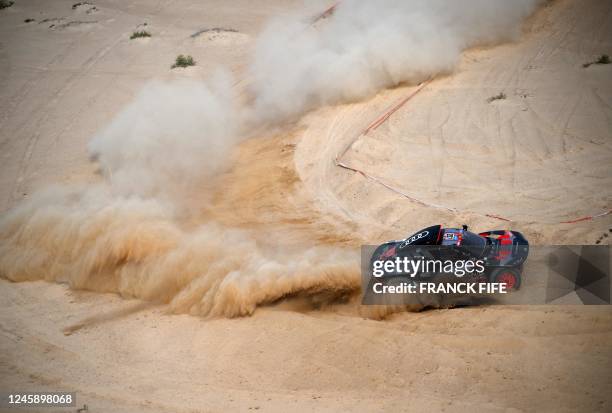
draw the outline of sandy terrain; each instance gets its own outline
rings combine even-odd
[[[297,299],[260,307],[250,317],[206,319],[184,314],[169,314],[167,305],[120,298],[116,295],[70,290],[66,285],[40,281],[17,283],[0,280],[0,390],[77,391],[78,402],[93,411],[145,412],[272,411],[533,411],[610,411],[612,407],[612,312],[609,307],[561,306],[498,306],[393,314],[382,322],[366,318],[354,302],[317,306],[312,299]],[[456,74],[437,77],[375,132],[360,137],[361,131],[377,116],[413,90],[414,86],[397,87],[363,102],[322,108],[289,125],[240,144],[208,207],[192,204],[220,224],[262,233],[271,243],[280,236],[286,242],[350,246],[398,238],[433,222],[519,229],[534,243],[594,243],[612,228],[612,217],[570,225],[555,223],[611,209],[612,181],[612,65],[582,68],[582,64],[612,49],[612,1],[557,0],[529,19],[519,42],[465,53]],[[86,143],[123,108],[150,79],[207,78],[222,64],[240,77],[254,39],[269,18],[298,10],[313,15],[327,6],[319,2],[281,1],[220,1],[128,2],[98,1],[72,9],[73,2],[21,1],[0,12],[0,208],[4,212],[50,183],[88,183],[102,180],[87,155]],[[343,160],[426,202],[458,209],[456,213],[416,204],[355,173],[338,168],[333,161],[350,144]],[[184,71],[169,70],[177,53],[191,53],[199,64]],[[147,39],[129,40],[131,32],[146,27],[154,35]],[[504,92],[507,99],[487,103],[488,97]],[[482,214],[496,214],[513,220],[505,223]]]
[[[610,210],[612,167],[610,160],[610,125],[612,89],[610,66],[592,66],[585,70],[582,65],[600,50],[609,48],[612,35],[608,2],[589,3],[589,13],[578,11],[584,4],[561,2],[541,11],[527,23],[521,43],[466,52],[457,74],[436,79],[380,127],[364,136],[360,134],[378,115],[412,92],[414,87],[400,88],[382,94],[368,102],[350,105],[314,115],[296,151],[296,163],[300,176],[312,193],[318,194],[329,187],[330,196],[323,197],[326,208],[334,208],[361,225],[385,226],[399,235],[441,219],[449,226],[457,222],[457,214],[412,203],[361,176],[336,168],[332,160],[351,144],[342,161],[380,179],[384,182],[429,204],[456,209],[463,221],[478,228],[503,226],[522,231],[538,243],[594,243],[610,225],[611,219],[580,226],[561,226],[557,223]],[[512,223],[486,218],[486,213],[510,219]],[[488,98],[503,93],[508,98],[488,103]]]

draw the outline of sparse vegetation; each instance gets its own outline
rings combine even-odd
[[[502,92],[497,95],[490,97],[487,100],[487,102],[490,103],[497,100],[505,100],[507,97],[505,93]]]
[[[151,35],[148,31],[144,30],[139,30],[141,31],[136,31],[131,34],[130,39],[143,38],[151,37]]]
[[[173,69],[178,67],[185,68],[190,66],[194,66],[196,62],[194,60],[192,56],[188,55],[187,56],[181,54],[181,55],[177,56],[175,63],[170,67]]]
[[[583,64],[583,67],[586,68],[590,67],[590,66],[595,64],[602,65],[606,65],[611,63],[611,61],[609,55],[605,54],[604,54],[600,56],[594,61]]]
[[[4,0],[0,0],[0,9],[4,9],[5,8],[11,7],[14,3],[13,1]]]
[[[90,5],[91,5],[91,3],[85,2],[80,2],[76,3],[72,5],[72,9],[74,10],[81,6]]]
[[[80,7],[86,8],[86,14],[90,14],[94,13],[98,11],[97,7],[91,3],[87,2],[79,2],[72,5],[72,9],[75,10],[82,8]]]

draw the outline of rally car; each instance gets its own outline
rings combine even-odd
[[[508,290],[517,290],[521,285],[523,265],[528,256],[529,250],[529,243],[519,231],[495,230],[483,232],[477,234],[469,231],[466,225],[461,228],[444,228],[440,225],[435,225],[424,229],[403,240],[391,241],[381,245],[373,252],[371,263],[375,260],[385,261],[408,256],[411,259],[424,257],[440,260],[482,260],[484,271],[475,275],[483,282],[505,283]],[[421,278],[433,274],[420,274]]]

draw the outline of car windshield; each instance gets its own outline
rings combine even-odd
[[[466,246],[483,248],[486,246],[486,242],[485,238],[475,234],[465,230],[462,239],[462,245]]]

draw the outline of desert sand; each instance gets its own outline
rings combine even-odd
[[[494,306],[393,313],[381,320],[359,307],[354,296],[345,302],[328,302],[318,294],[277,301],[273,294],[245,318],[200,317],[197,310],[114,294],[70,289],[66,283],[39,281],[17,282],[0,279],[0,390],[77,391],[78,407],[87,404],[90,411],[147,412],[288,411],[609,411],[612,407],[612,311],[609,306]],[[535,244],[610,244],[611,216],[570,224],[559,223],[612,209],[612,65],[581,66],[612,49],[612,1],[557,0],[542,7],[524,24],[520,38],[510,43],[465,51],[455,72],[436,77],[377,129],[363,137],[362,131],[382,113],[415,90],[415,84],[402,85],[357,102],[323,107],[241,143],[232,153],[229,165],[203,203],[197,193],[185,203],[221,226],[257,232],[271,244],[343,246],[349,248],[400,238],[432,223],[521,230]],[[86,185],[104,181],[87,152],[88,141],[126,106],[151,79],[207,79],[221,65],[235,73],[240,91],[249,81],[243,73],[256,38],[269,19],[297,12],[310,17],[330,6],[324,2],[276,1],[185,1],[155,3],[133,0],[121,2],[98,1],[72,8],[73,2],[19,1],[0,12],[0,207],[3,215],[49,184]],[[416,203],[361,175],[338,167],[334,161],[341,153],[343,161],[430,205]],[[178,53],[191,54],[199,64],[183,70],[169,70]],[[130,40],[131,32],[147,28],[151,38]],[[359,289],[359,276],[346,278],[346,286]],[[507,98],[490,102],[486,99],[503,92]]]

